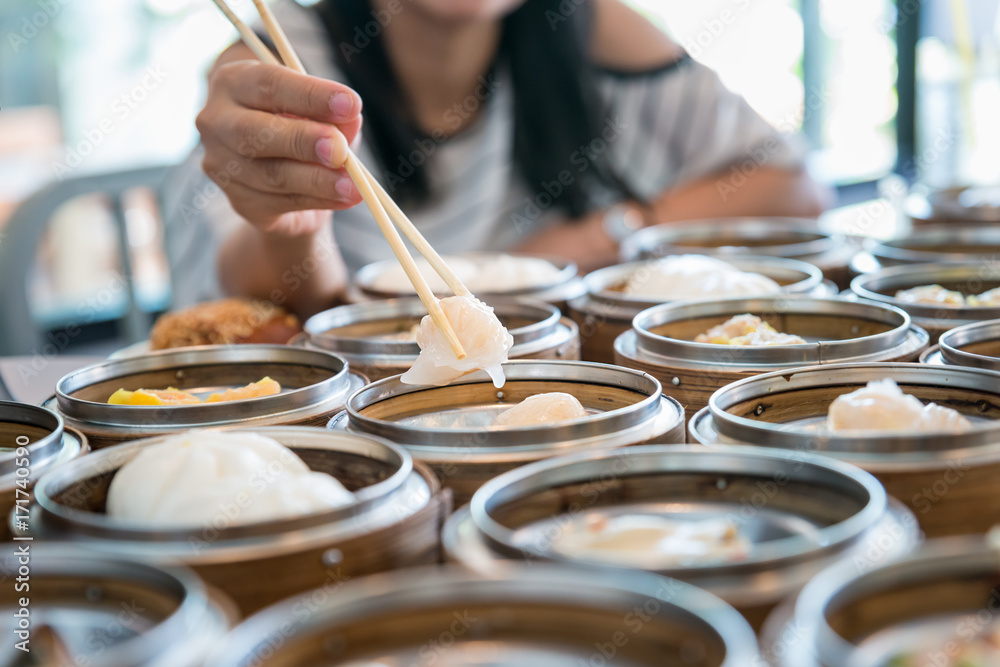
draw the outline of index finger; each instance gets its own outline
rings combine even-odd
[[[269,112],[288,114],[327,123],[344,123],[356,120],[361,113],[362,107],[361,97],[347,85],[299,73],[286,67],[243,61],[223,66],[218,73],[226,68],[225,78],[234,100],[247,107]]]

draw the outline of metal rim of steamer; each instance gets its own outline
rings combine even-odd
[[[553,256],[524,253],[471,252],[460,254],[461,258],[480,262],[502,255],[507,255],[517,258],[541,259],[550,263],[559,270],[559,278],[552,283],[519,289],[495,292],[479,291],[479,296],[494,296],[513,297],[534,295],[551,292],[574,281],[578,276],[579,270],[576,264],[565,259]],[[387,267],[400,266],[396,260],[384,260],[365,265],[355,274],[354,283],[365,295],[388,298],[410,295],[380,291],[372,286],[376,277],[385,272]]]
[[[314,427],[276,426],[244,430],[273,438],[290,448],[311,448],[333,450],[366,457],[393,466],[394,470],[388,477],[356,492],[357,502],[351,505],[305,516],[220,528],[215,543],[240,550],[249,548],[248,539],[286,534],[289,540],[300,539],[307,540],[306,530],[322,528],[365,516],[368,512],[391,506],[415,472],[412,457],[401,447],[375,437],[336,432]],[[155,445],[172,436],[168,435],[134,441],[95,452],[43,475],[35,487],[35,502],[40,514],[39,521],[51,524],[57,530],[70,529],[73,533],[104,538],[119,544],[132,543],[151,546],[166,542],[186,543],[201,528],[149,528],[112,519],[105,514],[76,509],[60,503],[56,498],[75,484],[119,469],[146,447]],[[204,432],[222,431],[230,433],[240,433],[235,429],[204,429]]]
[[[820,230],[813,219],[776,217],[772,218],[709,218],[656,225],[639,230],[622,242],[620,256],[623,262],[672,254],[699,253],[722,256],[751,254],[799,259],[815,256],[837,249],[841,244],[839,237]],[[767,245],[739,245],[739,240],[756,241],[771,239],[777,236],[796,240],[786,243]],[[720,246],[712,242],[720,239],[735,242]],[[692,242],[703,242],[698,245],[687,245]]]
[[[993,270],[990,275],[983,275],[983,264],[966,262],[951,264],[908,264],[886,268],[871,274],[862,274],[852,280],[850,289],[857,297],[898,307],[917,319],[922,320],[944,321],[950,326],[976,321],[1000,319],[1000,306],[973,307],[969,306],[961,307],[903,302],[893,296],[897,291],[930,284],[952,284],[962,282],[970,284],[1000,281],[1000,272]],[[969,292],[982,291],[974,288]]]
[[[700,625],[725,648],[725,660],[719,667],[750,667],[759,663],[759,655],[756,637],[744,618],[731,607],[713,595],[693,586],[646,572],[621,570],[596,575],[592,569],[538,563],[528,567],[511,567],[491,577],[483,577],[456,565],[430,566],[370,576],[362,580],[348,582],[310,614],[294,614],[295,600],[280,603],[248,619],[231,633],[212,661],[216,667],[247,667],[255,656],[268,648],[280,625],[284,644],[296,645],[317,634],[335,634],[338,627],[357,621],[376,623],[381,614],[406,612],[419,624],[422,609],[457,608],[489,601],[499,607],[514,608],[518,605],[563,607],[570,606],[601,611],[618,610],[623,616],[653,599],[657,601],[656,612],[650,617]],[[656,593],[666,588],[670,591],[662,597]]]
[[[625,263],[599,269],[585,276],[588,294],[573,301],[570,306],[582,312],[596,312],[615,319],[632,319],[642,310],[665,303],[663,298],[630,295],[611,288],[619,285],[635,272],[649,265],[655,259]],[[824,277],[820,269],[804,261],[777,257],[741,255],[724,258],[729,263],[743,271],[758,273],[787,284],[782,286],[782,293],[809,293],[823,286]]]
[[[506,504],[558,486],[602,478],[603,475],[627,476],[645,473],[675,474],[681,472],[739,475],[756,474],[771,476],[780,470],[793,479],[822,483],[843,493],[865,498],[861,511],[838,523],[818,530],[818,540],[808,540],[800,535],[772,541],[754,549],[754,557],[731,565],[714,565],[713,570],[721,575],[741,573],[756,567],[790,564],[835,551],[859,539],[885,516],[888,508],[888,498],[882,485],[870,474],[854,466],[826,457],[797,452],[793,456],[758,447],[717,447],[710,450],[688,445],[649,445],[548,459],[509,471],[486,483],[474,496],[468,508],[473,522],[491,548],[510,557],[536,557],[563,563],[573,563],[573,559],[548,549],[536,551],[518,545],[515,532],[493,519],[493,513]],[[667,570],[660,573],[672,576],[691,575],[705,570],[692,567]],[[612,466],[624,458],[629,460],[628,473],[613,473]]]
[[[913,326],[910,317],[905,311],[888,305],[835,298],[821,298],[802,295],[787,295],[778,297],[742,298],[667,303],[643,311],[633,319],[636,351],[671,366],[701,368],[706,366],[733,367],[799,366],[824,363],[873,361],[895,351],[901,356],[908,350],[914,352],[927,344],[927,332]],[[730,346],[676,339],[654,333],[654,329],[667,324],[703,317],[728,317],[743,313],[755,314],[844,316],[885,325],[892,328],[884,332],[856,338],[783,346]]]
[[[797,667],[820,664],[826,667],[855,667],[858,656],[856,646],[837,633],[828,623],[830,613],[858,601],[909,585],[934,584],[949,576],[966,580],[984,573],[996,578],[1000,566],[997,550],[987,546],[982,537],[966,536],[934,540],[907,557],[868,571],[860,570],[852,563],[843,563],[832,566],[813,579],[795,600],[792,622],[805,632],[799,647],[787,656],[788,661],[780,664]],[[970,603],[969,612],[981,607],[981,599]]]
[[[940,357],[947,364],[996,371],[1000,371],[1000,358],[970,352],[963,349],[974,344],[996,341],[1000,341],[1000,320],[981,321],[952,329],[942,334],[939,340]]]
[[[109,579],[117,581],[127,580],[143,586],[157,597],[167,595],[180,601],[177,608],[161,621],[141,634],[111,646],[103,646],[101,664],[107,667],[136,667],[140,665],[166,665],[169,658],[171,666],[201,664],[202,653],[207,652],[213,640],[230,628],[236,618],[228,600],[209,593],[203,582],[189,569],[177,565],[159,566],[118,556],[92,553],[57,543],[45,543],[32,547],[31,562],[32,578],[76,576],[95,580],[87,589],[87,595],[100,595],[102,582]],[[44,604],[43,600],[36,600],[33,592],[32,601],[36,604]],[[6,551],[7,558],[13,558],[13,549]]]
[[[554,443],[605,438],[634,430],[661,418],[669,418],[671,413],[683,421],[683,408],[673,399],[663,395],[661,383],[649,374],[612,365],[575,361],[547,360],[512,360],[502,365],[508,382],[533,381],[562,381],[627,389],[643,397],[634,404],[576,421],[548,426],[513,428],[497,430],[450,428],[431,428],[398,424],[392,421],[372,418],[363,414],[367,408],[385,400],[441,388],[404,384],[395,376],[377,381],[359,390],[348,399],[345,413],[331,420],[331,426],[338,426],[346,418],[348,426],[352,431],[372,434],[403,445],[424,460],[431,460],[443,449],[468,451],[470,442],[475,442],[475,454],[515,455],[536,450],[540,446],[548,446]],[[485,373],[477,372],[462,377],[449,385],[459,392],[464,385],[493,383]],[[611,446],[605,439],[604,446]]]
[[[879,433],[856,435],[833,435],[739,416],[728,411],[734,406],[804,389],[844,386],[846,392],[864,386],[870,381],[891,377],[901,385],[952,387],[981,391],[1000,382],[1000,373],[978,369],[910,363],[836,364],[806,367],[768,373],[740,380],[718,390],[709,398],[709,406],[691,419],[692,432],[702,441],[707,421],[711,420],[711,429],[726,441],[837,455],[851,455],[852,460],[869,460],[873,457],[885,464],[890,464],[885,458],[888,453],[901,465],[916,463],[940,464],[956,451],[976,446],[982,455],[996,457],[999,453],[1000,421],[959,434],[923,433]],[[759,416],[767,410],[763,403],[759,403],[754,413]]]
[[[25,446],[29,453],[31,471],[38,471],[57,459],[68,447],[72,447],[74,438],[68,440],[63,418],[53,411],[37,406],[11,401],[0,401],[0,422],[11,424],[22,424],[26,426],[38,428],[48,431],[47,435]],[[0,486],[5,486],[8,479],[13,480],[21,466],[17,465],[15,459],[20,458],[15,455],[18,444],[15,439],[9,452],[0,454]]]
[[[278,345],[240,345],[236,346],[207,346],[169,349],[136,357],[107,360],[67,374],[56,384],[56,404],[63,415],[80,423],[137,428],[178,429],[238,422],[285,413],[290,414],[315,406],[344,400],[357,385],[345,359],[326,351]],[[209,404],[166,406],[119,406],[79,399],[72,395],[92,385],[147,372],[170,370],[183,373],[185,368],[207,365],[233,364],[251,367],[259,363],[284,364],[329,372],[329,377],[316,383],[272,396]]]
[[[871,240],[866,244],[868,252],[879,261],[910,264],[919,263],[967,263],[972,259],[991,259],[994,253],[977,252],[975,248],[983,246],[1000,247],[1000,230],[988,226],[978,225],[927,225],[917,229],[905,237],[882,241]],[[968,252],[941,252],[934,249],[941,246],[946,247],[962,246],[968,248]]]
[[[406,318],[421,319],[426,313],[426,308],[417,297],[364,302],[336,307],[319,313],[308,319],[304,325],[305,341],[318,348],[336,353],[396,357],[409,361],[416,358],[420,351],[417,341],[389,341],[347,337],[330,334],[330,330],[359,323]],[[508,330],[514,338],[514,354],[518,346],[527,346],[558,334],[561,316],[560,310],[547,303],[536,301],[493,298],[488,303],[499,316],[530,318],[532,324]]]

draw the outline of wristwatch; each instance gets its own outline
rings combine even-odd
[[[626,239],[644,226],[644,217],[642,211],[638,207],[625,204],[616,204],[607,210],[603,219],[603,231],[614,243],[619,245]]]

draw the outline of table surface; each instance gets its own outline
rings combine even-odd
[[[57,381],[68,373],[79,368],[102,361],[105,357],[93,356],[61,356],[45,357],[38,355],[33,357],[25,356],[0,357],[0,399],[17,401],[37,405],[53,395]]]

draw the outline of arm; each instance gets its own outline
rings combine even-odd
[[[665,97],[653,92],[649,97],[682,99],[691,111],[682,115],[698,117],[698,123],[673,126],[649,113],[627,118],[630,129],[669,152],[677,165],[657,177],[661,189],[644,204],[632,203],[641,212],[644,225],[713,217],[764,216],[816,217],[830,201],[828,196],[788,154],[792,152],[781,138],[739,98],[723,88],[712,73],[699,65],[697,71],[673,72],[654,85],[670,87]],[[642,72],[654,70],[683,56],[683,51],[655,26],[619,0],[595,0],[596,17],[591,57],[603,66],[622,72]],[[615,262],[619,249],[603,230],[604,211],[599,211],[580,221],[565,222],[549,228],[527,240],[517,249],[530,252],[551,253],[570,257],[586,270]],[[729,171],[729,165],[745,163],[749,149],[761,144],[768,146],[767,155],[772,164],[757,162],[743,173]],[[645,173],[624,173],[623,178],[650,176]]]
[[[357,139],[361,124],[361,102],[355,93],[343,85],[295,73],[289,69],[258,63],[244,45],[235,45],[222,54],[209,75],[209,97],[196,122],[205,148],[203,171],[225,192],[231,207],[244,220],[223,239],[217,260],[222,287],[231,294],[271,299],[304,316],[328,306],[339,295],[347,281],[346,270],[332,237],[332,211],[356,205],[361,197],[342,168],[349,142]]]
[[[803,171],[761,168],[732,190],[728,189],[728,176],[724,174],[697,179],[666,192],[648,206],[634,204],[646,225],[715,217],[744,216],[770,216],[815,217],[823,210],[827,202],[826,193]],[[618,258],[618,246],[605,232],[603,224],[605,211],[599,211],[581,220],[560,223],[534,236],[518,247],[519,251],[562,256],[575,261],[585,272],[614,263]]]

